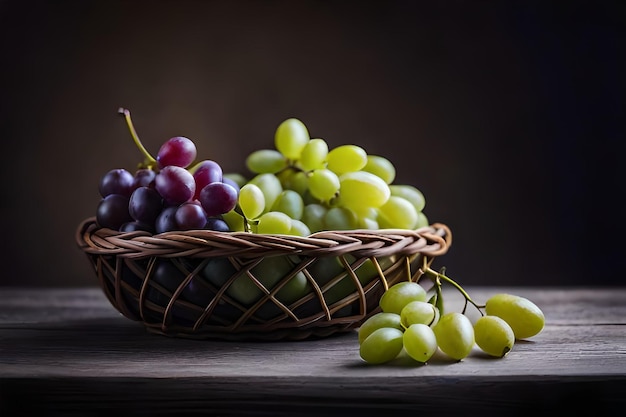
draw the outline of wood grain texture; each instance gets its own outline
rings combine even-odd
[[[386,365],[368,366],[359,359],[356,332],[351,332],[317,340],[269,342],[238,342],[177,339],[149,333],[139,324],[123,317],[113,309],[99,289],[0,289],[0,416],[19,415],[26,411],[47,415],[266,415],[375,415],[397,411],[437,411],[439,415],[465,413],[521,415],[542,410],[563,410],[566,405],[588,401],[595,405],[595,415],[611,415],[612,410],[626,406],[626,288],[489,288],[466,288],[476,301],[481,302],[497,292],[511,292],[532,299],[546,314],[546,326],[540,334],[526,341],[517,342],[511,353],[502,359],[490,359],[476,350],[460,363],[436,355],[427,365],[419,365],[404,356]],[[462,309],[462,299],[454,292],[447,292],[445,301],[449,309]]]

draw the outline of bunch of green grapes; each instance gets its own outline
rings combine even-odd
[[[452,359],[460,361],[468,356],[476,346],[485,353],[494,357],[502,358],[511,351],[516,340],[526,339],[536,335],[544,328],[545,316],[538,306],[526,298],[514,294],[502,293],[491,296],[484,305],[477,305],[462,287],[445,275],[426,268],[426,273],[434,277],[436,293],[429,297],[428,293],[418,282],[406,281],[398,283],[388,288],[380,299],[379,305],[381,311],[371,316],[358,329],[359,352],[362,359],[369,364],[379,364],[388,362],[399,356],[403,351],[410,357],[420,363],[426,363],[438,350]],[[441,280],[449,282],[464,295],[466,302],[475,306],[481,313],[480,317],[473,322],[465,313],[465,307],[462,312],[444,312],[441,288]]]
[[[415,229],[429,224],[424,212],[425,198],[421,191],[414,186],[406,184],[393,184],[397,172],[389,159],[378,155],[370,155],[362,147],[352,144],[343,145],[330,149],[326,141],[320,138],[311,138],[308,129],[299,119],[289,118],[280,123],[275,132],[273,148],[254,151],[246,159],[246,166],[255,175],[249,181],[241,176],[232,176],[240,186],[237,208],[224,216],[232,230],[243,230],[258,233],[290,234],[304,236],[323,230],[379,229],[388,228]]]

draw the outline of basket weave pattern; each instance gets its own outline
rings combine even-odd
[[[154,236],[144,232],[120,232],[98,227],[94,218],[87,218],[79,226],[76,233],[76,241],[93,266],[100,286],[111,303],[120,313],[130,319],[142,322],[150,332],[171,336],[201,339],[258,340],[301,339],[326,336],[356,328],[366,319],[379,310],[378,302],[385,289],[402,280],[417,280],[421,274],[421,267],[446,253],[451,243],[451,231],[446,225],[439,223],[416,230],[359,230],[318,232],[307,237],[199,230],[165,233]]]

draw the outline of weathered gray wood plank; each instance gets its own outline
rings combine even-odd
[[[375,415],[385,411],[417,410],[446,412],[517,413],[556,408],[565,401],[579,401],[582,396],[594,401],[598,415],[626,404],[626,288],[592,289],[468,288],[474,299],[480,302],[496,292],[512,292],[529,298],[542,308],[547,317],[545,330],[528,341],[519,341],[504,359],[489,359],[477,350],[458,364],[438,355],[426,365],[419,365],[404,357],[386,365],[368,366],[358,357],[358,343],[354,332],[318,340],[271,342],[237,342],[177,339],[148,333],[142,326],[119,315],[97,288],[66,290],[44,290],[0,289],[0,416],[11,415],[18,408],[51,415],[82,415],[85,410],[116,414],[186,415],[201,410],[212,415],[339,415],[354,411],[362,415]],[[461,298],[455,293],[446,292],[449,309],[461,309]]]

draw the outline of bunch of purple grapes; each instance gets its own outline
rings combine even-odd
[[[168,139],[159,150],[153,167],[140,168],[133,174],[124,168],[112,169],[103,176],[99,184],[99,191],[102,198],[98,205],[96,213],[96,222],[101,227],[126,232],[142,230],[154,234],[172,231],[204,229],[219,231],[229,231],[229,226],[221,216],[234,209],[237,203],[239,188],[238,184],[223,175],[222,168],[217,162],[207,159],[193,165],[197,152],[194,142],[185,137],[179,136]]]

